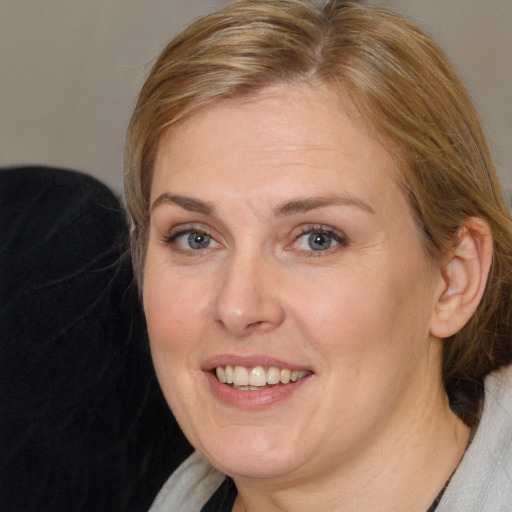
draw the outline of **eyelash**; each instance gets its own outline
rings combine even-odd
[[[190,234],[204,235],[210,237],[212,241],[216,241],[209,231],[201,228],[198,228],[192,225],[193,226],[181,226],[178,231],[171,230],[171,232],[166,235],[162,239],[165,245],[169,246],[175,252],[189,256],[195,256],[202,252],[201,250],[187,249],[183,249],[176,243],[179,238],[185,235]]]
[[[300,232],[296,235],[292,244],[297,243],[299,239],[305,235],[319,234],[331,237],[339,246],[331,247],[325,250],[317,250],[319,251],[312,250],[306,251],[308,250],[301,251],[306,257],[321,257],[327,253],[330,253],[338,248],[346,248],[349,244],[349,240],[347,236],[325,226],[314,224],[316,225],[308,225],[301,227]]]
[[[288,249],[299,241],[302,236],[315,234],[326,235],[336,242],[335,247],[329,247],[324,250],[299,250],[305,257],[320,257],[326,254],[335,251],[336,247],[343,248],[349,246],[349,241],[346,235],[342,234],[324,226],[323,225],[306,225],[301,227],[299,232],[294,238],[291,244],[286,248]],[[186,249],[182,248],[176,243],[179,238],[185,235],[190,234],[204,235],[210,238],[216,243],[218,243],[208,230],[191,225],[189,226],[181,226],[178,231],[172,231],[163,237],[163,242],[175,252],[189,256],[197,256],[206,249],[194,249],[190,248]]]

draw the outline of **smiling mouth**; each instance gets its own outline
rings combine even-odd
[[[310,370],[290,370],[285,368],[271,367],[266,369],[262,366],[257,366],[252,368],[248,368],[241,366],[235,366],[227,365],[225,366],[217,366],[214,373],[219,381],[235,389],[246,391],[262,390],[269,387],[292,384],[297,382],[312,374]]]

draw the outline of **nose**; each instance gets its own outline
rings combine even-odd
[[[238,337],[243,337],[256,332],[267,332],[277,327],[284,321],[285,311],[281,301],[278,287],[279,281],[279,270],[276,264],[254,255],[249,257],[234,256],[226,263],[221,276],[213,313],[215,321],[225,330]]]

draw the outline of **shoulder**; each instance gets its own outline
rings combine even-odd
[[[225,479],[225,475],[214,469],[199,453],[195,452],[186,459],[170,477],[161,489],[151,507],[149,512],[180,512],[184,511],[191,512],[199,512],[203,506],[210,498]]]
[[[438,508],[438,512],[474,511],[489,510],[503,511],[508,510],[512,501],[512,365],[491,373],[485,380],[485,396],[483,414],[472,442],[452,479]]]

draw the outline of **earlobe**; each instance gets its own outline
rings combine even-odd
[[[492,236],[487,222],[479,218],[469,218],[459,230],[456,243],[441,270],[442,282],[438,298],[434,308],[430,329],[431,334],[440,339],[449,337],[459,331],[469,320],[476,310],[484,293],[492,261]]]

